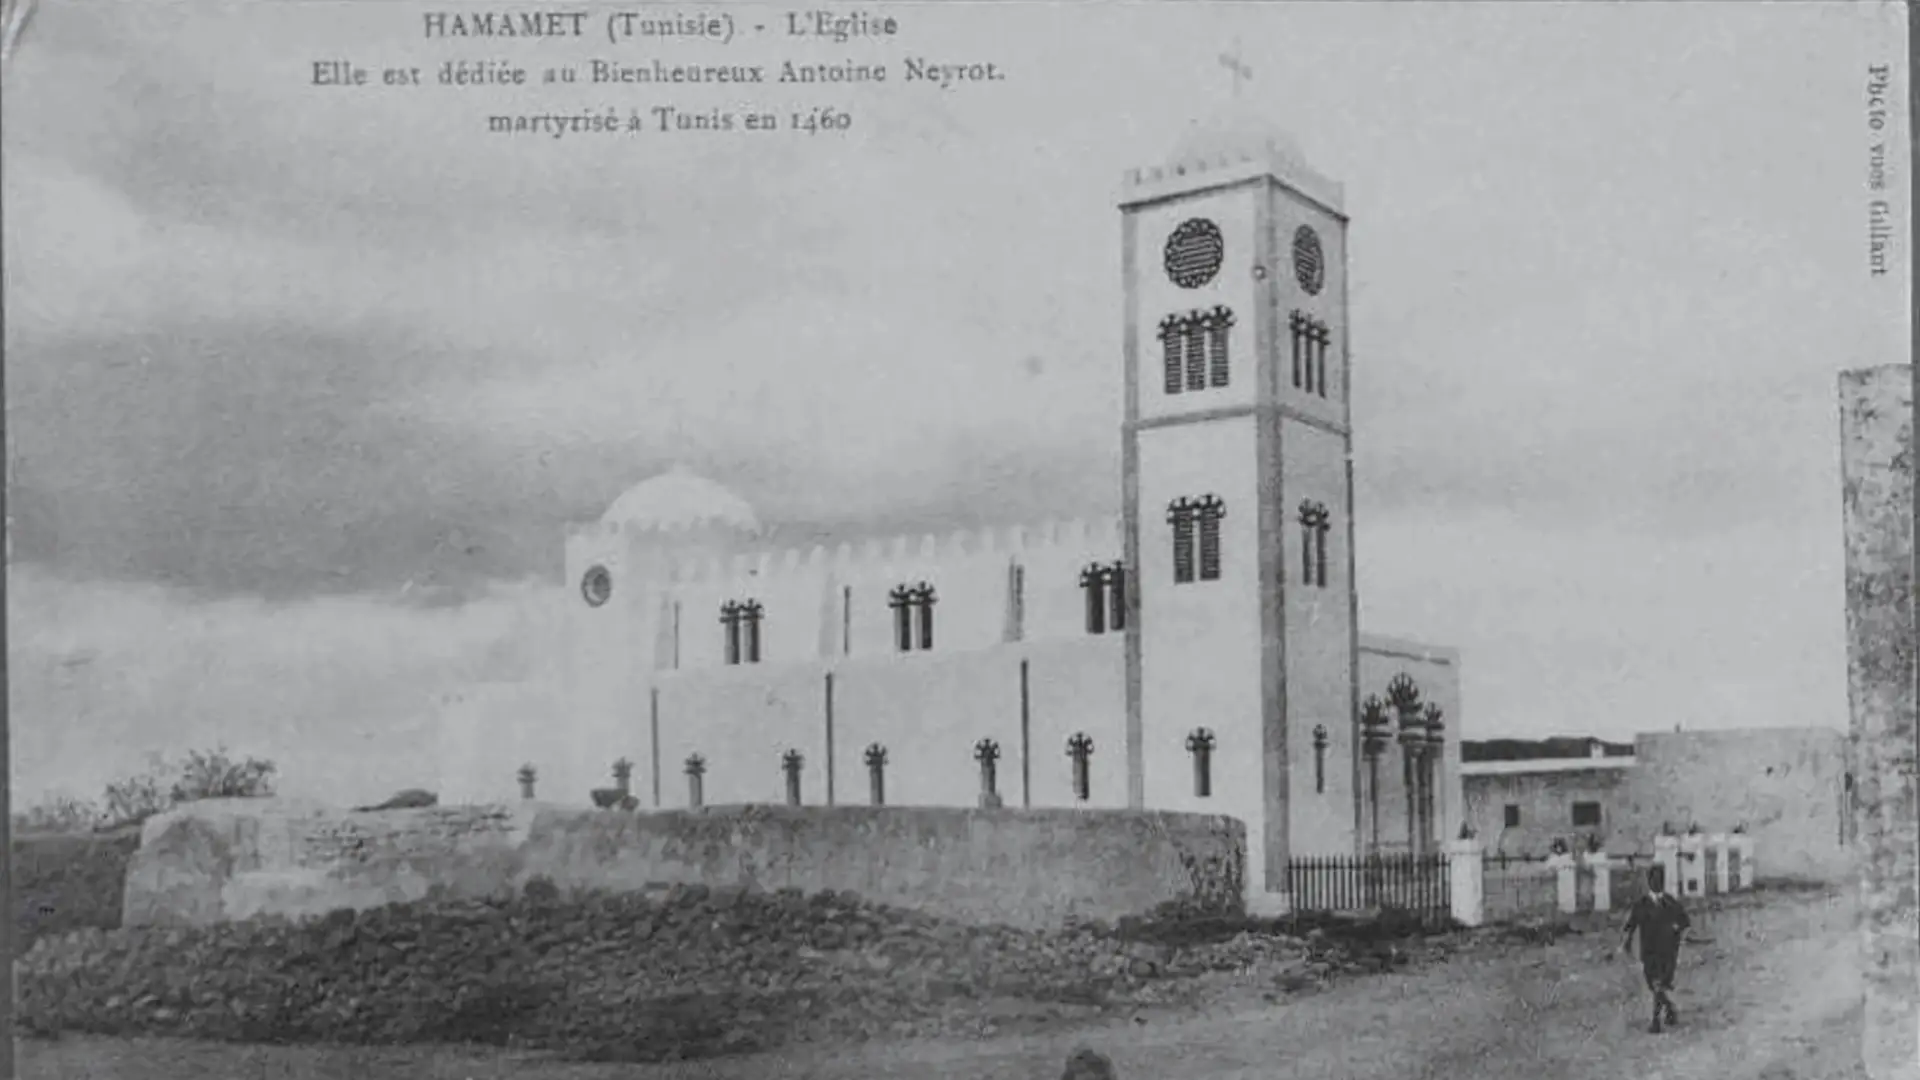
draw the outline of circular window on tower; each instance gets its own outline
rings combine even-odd
[[[1199,288],[1214,279],[1221,267],[1224,257],[1224,239],[1218,227],[1208,219],[1194,218],[1184,222],[1176,228],[1167,241],[1164,254],[1164,266],[1169,277],[1177,286],[1187,289]]]
[[[1301,226],[1296,231],[1293,239],[1292,254],[1296,278],[1301,288],[1309,295],[1317,295],[1324,286],[1325,264],[1324,254],[1319,237],[1311,227]]]
[[[612,589],[612,580],[610,572],[605,566],[595,565],[584,573],[581,585],[582,596],[590,606],[597,607],[605,604],[610,597]]]

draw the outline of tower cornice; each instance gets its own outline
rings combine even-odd
[[[1351,428],[1343,422],[1316,415],[1282,402],[1263,401],[1226,406],[1183,413],[1131,418],[1122,422],[1123,435],[1155,429],[1265,415],[1272,415],[1341,436],[1351,436]]]
[[[1119,205],[1123,211],[1135,211],[1166,202],[1180,200],[1264,181],[1282,188],[1345,223],[1343,186],[1310,170],[1305,165],[1259,156],[1237,159],[1227,156],[1208,161],[1185,162],[1173,165],[1132,169],[1127,172]]]

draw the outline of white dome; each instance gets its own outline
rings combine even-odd
[[[1215,162],[1224,157],[1233,160],[1279,160],[1302,166],[1307,164],[1303,151],[1293,136],[1264,116],[1245,109],[1235,109],[1193,122],[1177,142],[1172,158],[1173,162],[1202,161]]]
[[[616,524],[626,529],[681,532],[685,531],[726,530],[754,533],[759,532],[759,523],[750,505],[725,487],[677,465],[669,471],[637,484],[616,498],[602,517],[602,522]]]

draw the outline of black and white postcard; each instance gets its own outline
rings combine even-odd
[[[579,1080],[1615,1077],[1890,1078],[1920,1073],[1920,859],[1916,859],[1910,13],[1899,3],[762,3],[8,0],[3,35],[8,850],[11,1073],[20,1077]]]

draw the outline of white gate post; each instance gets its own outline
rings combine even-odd
[[[1729,836],[1723,834],[1715,834],[1709,838],[1709,845],[1714,854],[1715,868],[1714,892],[1722,894],[1729,892],[1731,885],[1731,861],[1732,849]]]
[[[1478,927],[1484,923],[1484,899],[1483,860],[1480,845],[1472,839],[1449,841],[1445,847],[1445,854],[1449,862],[1450,914],[1455,921],[1464,927]]]
[[[1754,837],[1749,833],[1740,833],[1733,838],[1736,848],[1740,854],[1740,864],[1737,887],[1743,890],[1752,888],[1755,878],[1754,855]]]
[[[1682,894],[1679,867],[1679,837],[1663,834],[1656,837],[1654,841],[1654,861],[1663,867],[1667,885],[1677,895]]]
[[[1678,895],[1687,898],[1699,898],[1705,891],[1705,840],[1700,833],[1688,833],[1680,839],[1680,863],[1682,879],[1681,888],[1676,890]]]
[[[1593,911],[1601,913],[1609,912],[1611,905],[1611,861],[1605,851],[1591,851],[1583,857],[1593,880]]]
[[[1548,857],[1547,867],[1555,872],[1557,880],[1557,905],[1560,912],[1569,914],[1577,912],[1577,866],[1574,856],[1566,852],[1560,852]]]

